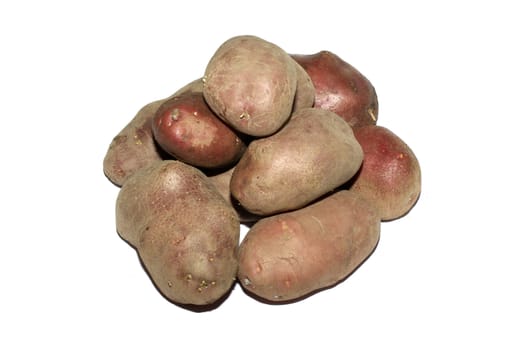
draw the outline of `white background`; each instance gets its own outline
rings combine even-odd
[[[186,349],[291,349],[310,348],[333,349],[523,349],[523,308],[523,251],[521,167],[522,72],[521,11],[516,1],[444,1],[430,2],[384,1],[251,2],[213,1],[102,1],[47,1],[2,2],[0,6],[0,62],[1,172],[0,307],[1,349]],[[145,103],[164,97],[201,75],[210,56],[224,40],[238,34],[255,34],[293,53],[313,53],[325,49],[334,52],[363,72],[376,88],[380,103],[379,124],[390,128],[413,148],[422,166],[423,192],[415,208],[405,218],[383,224],[380,243],[371,258],[342,284],[297,303],[276,306],[258,302],[236,287],[225,302],[210,312],[194,312],[169,303],[156,290],[140,265],[135,251],[116,235],[114,220],[114,205],[118,189],[103,176],[102,161],[111,139]]]

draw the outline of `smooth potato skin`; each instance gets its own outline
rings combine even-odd
[[[275,132],[284,124],[291,114],[297,85],[296,69],[293,61],[289,55],[279,47],[272,43],[255,36],[244,35],[231,38],[223,43],[212,56],[205,70],[203,93],[206,101],[214,112],[227,123],[237,130],[248,135],[260,137],[269,135]]]
[[[271,301],[287,301],[301,298],[321,289],[332,286],[353,272],[372,252],[378,243],[380,230],[380,220],[372,205],[354,194],[344,190],[335,193],[313,204],[301,209],[261,219],[247,233],[239,248],[239,261],[238,280],[245,289],[263,299]]]
[[[232,176],[230,185],[232,194],[244,208],[253,213],[264,216],[295,209],[302,207],[346,182],[358,171],[364,156],[360,146],[354,137],[351,127],[339,117],[330,111],[314,108],[305,108],[296,112],[288,123],[276,134],[252,141],[236,166]]]
[[[140,170],[128,179],[121,188],[117,199],[116,210],[116,225],[119,235],[137,249],[139,256],[155,285],[167,299],[179,304],[208,305],[220,299],[232,287],[237,270],[237,252],[240,228],[237,215],[204,174],[196,168],[179,161],[165,160]]]
[[[160,149],[154,139],[152,128],[152,120],[156,112],[161,105],[168,100],[181,93],[188,91],[201,91],[203,86],[200,78],[183,87],[167,98],[151,102],[140,109],[133,119],[113,138],[104,157],[103,164],[103,169],[104,173],[109,180],[120,188],[126,180],[130,176],[140,169],[148,166],[157,161],[166,159],[165,153]]]
[[[188,91],[164,102],[158,109],[152,121],[152,127],[154,138],[163,149],[177,159],[198,167],[207,168],[225,167],[237,161],[245,149],[245,144],[235,132],[213,113],[206,103],[202,91]]]
[[[351,183],[350,191],[356,192],[367,199],[376,206],[380,214],[381,219],[385,221],[396,219],[405,215],[415,204],[421,192],[421,170],[419,162],[411,148],[398,136],[384,126],[370,125],[353,130],[356,138],[362,147],[364,155],[364,161],[359,172]]]
[[[315,88],[311,78],[302,66],[293,60],[296,69],[297,75],[297,83],[294,101],[293,108],[293,112],[303,108],[313,107],[315,100]]]
[[[243,208],[240,205],[232,196],[230,190],[230,182],[232,175],[234,171],[234,167],[230,168],[219,173],[215,174],[209,176],[210,181],[214,184],[218,191],[224,198],[234,209],[238,215],[239,219],[241,223],[248,223],[250,224],[260,219],[260,217],[254,214],[247,211]]]
[[[324,50],[317,53],[308,55],[301,55],[295,54],[291,55],[306,71],[309,75],[315,87],[315,98],[314,107],[331,110],[340,116],[349,123],[352,127],[359,127],[365,125],[375,125],[377,121],[379,108],[377,95],[374,87],[371,83],[364,75],[351,65],[330,51]]]

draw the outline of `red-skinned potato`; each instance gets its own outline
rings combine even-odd
[[[340,116],[352,126],[357,127],[365,125],[372,125],[376,124],[378,117],[378,101],[376,92],[374,87],[371,83],[364,75],[351,65],[332,52],[324,50],[317,53],[308,55],[298,54],[291,55],[305,70],[310,77],[315,88],[315,99],[314,106],[318,108],[326,109],[334,112]]]
[[[180,94],[164,102],[158,109],[153,119],[152,124],[153,135],[160,147],[175,158],[197,167],[210,168],[225,167],[237,161],[245,149],[245,144],[237,134],[219,118],[214,114],[205,101],[202,93],[203,83],[200,83],[197,89]]]
[[[301,209],[276,215],[262,219],[252,226],[241,243],[238,257],[239,261],[238,280],[247,291],[265,300],[278,302],[292,300],[304,297],[318,290],[332,286],[348,276],[372,253],[378,243],[380,230],[380,221],[373,206],[355,194],[345,190],[337,192],[315,203]]]
[[[190,91],[197,90],[201,90],[201,85],[200,78],[184,86],[169,97],[149,103],[139,110],[135,117],[112,139],[103,161],[103,171],[107,178],[117,186],[122,186],[129,176],[130,176],[140,169],[148,166],[155,162],[168,158],[165,153],[158,146],[154,139],[152,128],[152,120],[159,107],[165,102],[180,94]]]
[[[376,125],[371,125],[354,129],[354,134],[363,150],[364,158],[362,166],[359,172],[351,181],[350,191],[357,193],[375,205],[382,220],[393,220],[405,215],[415,204],[421,192],[421,172],[420,165],[413,151],[401,138],[385,127]]]
[[[293,106],[297,82],[295,63],[290,56],[277,45],[255,36],[243,35],[231,38],[223,43],[216,51],[208,63],[205,70],[203,91],[205,99],[213,111],[221,118],[235,129],[245,134],[258,137],[270,135],[277,131],[289,119]]]

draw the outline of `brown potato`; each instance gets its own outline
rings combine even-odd
[[[271,301],[286,301],[304,297],[315,291],[332,286],[348,276],[372,253],[378,243],[380,230],[380,221],[372,205],[349,191],[340,191],[302,209],[261,219],[248,232],[240,245],[238,257],[239,261],[238,280],[246,290],[263,299]]]
[[[375,89],[369,80],[360,72],[348,63],[332,52],[323,50],[315,54],[305,55],[301,55],[295,54],[291,55],[308,73],[315,87],[315,101],[314,106],[332,111],[339,115],[353,127],[376,124],[378,117],[378,101]]]
[[[153,119],[152,124],[153,135],[158,144],[168,153],[177,159],[198,167],[207,168],[225,167],[237,161],[245,149],[245,144],[237,134],[219,118],[213,112],[206,103],[202,91],[188,91],[168,100],[159,107]]]
[[[112,140],[103,161],[103,167],[104,173],[108,179],[116,185],[121,186],[127,179],[131,175],[139,169],[147,166],[156,161],[162,160],[163,157],[154,140],[150,124],[153,117],[157,109],[166,99],[152,102],[143,107],[124,129],[121,130]]]
[[[107,178],[117,186],[121,186],[127,179],[127,178],[140,169],[146,167],[155,162],[165,159],[165,155],[155,142],[152,130],[152,120],[158,108],[166,101],[183,92],[201,89],[202,84],[200,78],[186,85],[169,97],[149,103],[138,111],[136,115],[113,139],[110,144],[103,161],[103,171]]]
[[[246,223],[250,224],[260,219],[259,216],[249,212],[242,208],[240,204],[232,196],[230,190],[230,180],[234,171],[234,167],[233,167],[222,172],[215,174],[209,175],[209,178],[216,187],[219,192],[232,207],[234,208],[238,215],[239,219],[241,223]]]
[[[222,298],[232,286],[237,272],[237,250],[239,242],[240,225],[236,214],[232,208],[223,198],[206,176],[200,170],[183,162],[172,160],[163,160],[138,171],[123,184],[118,195],[116,207],[116,226],[118,234],[137,250],[145,268],[158,289],[168,299],[179,304],[208,305]]]
[[[297,82],[296,69],[292,58],[278,46],[255,36],[244,35],[231,38],[222,44],[211,58],[205,70],[203,93],[206,101],[214,112],[227,123],[240,132],[253,136],[267,136],[277,131],[290,117],[294,100]]]
[[[236,166],[232,176],[230,185],[232,194],[248,211],[263,216],[302,207],[346,182],[359,170],[363,157],[362,150],[355,138],[351,127],[335,114],[329,111],[315,108],[305,108],[296,112],[288,123],[276,134],[252,141]]]
[[[391,131],[383,126],[371,125],[354,129],[354,133],[363,150],[364,160],[360,172],[354,177],[349,191],[358,193],[376,206],[382,220],[393,220],[406,214],[415,204],[421,192],[421,172],[420,165],[414,153],[404,141]]]
[[[315,99],[315,88],[310,77],[303,67],[294,60],[297,73],[297,83],[294,101],[293,108],[293,112],[303,108],[313,107]]]

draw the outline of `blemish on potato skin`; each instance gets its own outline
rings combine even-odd
[[[263,269],[261,264],[259,263],[257,263],[255,271],[256,273],[260,273]]]
[[[206,289],[210,287],[210,286],[214,286],[216,285],[216,281],[213,281],[201,280],[197,289],[198,292],[201,293]]]
[[[137,128],[133,137],[136,145],[142,145],[143,143],[142,139],[143,141],[148,135],[148,133],[142,128]]]
[[[179,119],[180,114],[180,110],[178,108],[174,108],[170,113],[170,118],[169,120],[175,121]],[[168,124],[168,126],[171,126],[171,124]]]
[[[135,143],[137,145],[141,145],[142,143],[142,142],[137,135],[134,135]]]
[[[367,111],[371,118],[373,122],[377,122],[377,118],[373,107],[369,107],[367,110]]]

